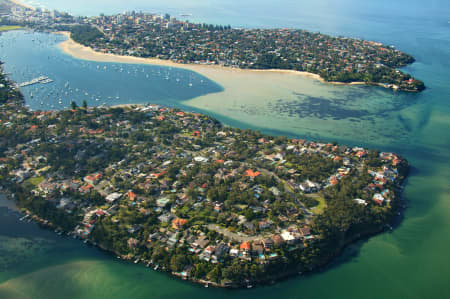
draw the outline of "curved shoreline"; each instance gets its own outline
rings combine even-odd
[[[58,47],[65,53],[75,58],[89,61],[122,63],[137,64],[141,64],[179,68],[193,71],[208,77],[211,73],[211,71],[217,71],[233,73],[245,73],[249,74],[262,73],[267,73],[290,74],[311,78],[319,81],[322,83],[334,85],[375,85],[387,88],[386,86],[377,83],[355,82],[350,83],[326,81],[317,74],[307,72],[291,70],[273,69],[245,69],[228,67],[215,65],[199,64],[188,63],[190,64],[177,63],[170,60],[166,60],[155,58],[147,58],[98,52],[91,48],[78,43],[71,38],[70,32],[64,31],[58,31],[53,33],[66,36],[67,40],[58,44]]]
[[[347,239],[342,240],[334,252],[312,266],[308,269],[304,269],[301,273],[297,268],[291,269],[285,272],[278,273],[277,275],[269,275],[258,280],[246,281],[230,283],[218,282],[214,282],[209,280],[183,276],[181,273],[168,270],[164,268],[155,269],[150,260],[140,259],[138,263],[157,272],[168,274],[171,278],[180,279],[198,285],[211,286],[216,288],[231,289],[238,289],[253,288],[255,285],[260,287],[266,285],[272,285],[275,283],[298,276],[310,275],[325,269],[350,245],[362,240],[367,240],[371,237],[379,234],[385,231],[385,226],[381,226],[371,228],[354,235]],[[75,236],[70,232],[66,231],[62,228],[37,215],[32,213],[28,209],[21,210],[16,207],[14,200],[6,198],[5,201],[12,201],[14,208],[12,209],[25,215],[29,215],[31,220],[38,225],[42,229],[59,231],[64,235],[61,237],[70,236]],[[122,255],[118,252],[88,238],[84,239],[76,237],[77,240],[82,241],[86,244],[91,246],[105,253],[116,257],[122,261],[138,264],[132,261],[136,259],[136,256],[128,256]]]

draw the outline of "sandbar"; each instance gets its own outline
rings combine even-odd
[[[322,79],[319,75],[307,72],[291,70],[285,70],[273,69],[263,70],[243,69],[207,64],[184,64],[162,59],[152,58],[144,58],[106,53],[102,53],[78,43],[71,38],[69,32],[59,31],[57,34],[65,35],[68,39],[57,46],[67,54],[75,58],[91,61],[139,64],[145,64],[181,68],[197,72],[208,77],[215,71],[221,71],[231,73],[267,73],[267,72],[283,74],[291,74],[309,77],[324,82],[329,83]],[[365,83],[361,82],[354,82],[357,83]]]

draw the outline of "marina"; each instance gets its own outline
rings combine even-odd
[[[317,2],[282,5],[269,9],[267,4],[226,2],[227,9],[196,8],[188,7],[182,11],[195,10],[196,18],[203,21],[207,17],[213,18],[214,23],[230,23],[234,25],[295,27],[377,40],[390,44],[394,43],[403,50],[418,56],[421,60],[412,66],[410,71],[426,79],[430,86],[424,95],[409,95],[403,99],[401,92],[391,97],[389,93],[373,91],[374,96],[368,96],[362,88],[338,87],[315,95],[305,96],[313,87],[301,85],[302,92],[301,107],[289,110],[276,119],[261,107],[272,93],[262,92],[251,101],[249,89],[258,86],[264,91],[267,82],[252,83],[252,79],[242,80],[242,88],[228,98],[206,97],[195,105],[225,114],[228,108],[233,119],[246,121],[261,130],[277,129],[297,135],[311,133],[318,139],[330,140],[345,139],[355,143],[366,142],[379,149],[393,149],[409,157],[414,169],[404,195],[409,204],[403,223],[393,231],[352,246],[332,268],[312,276],[291,279],[277,286],[229,292],[225,292],[211,288],[205,289],[177,281],[153,271],[144,272],[141,268],[108,257],[87,246],[81,247],[70,239],[51,243],[52,251],[48,253],[41,249],[37,254],[27,247],[28,260],[22,257],[15,262],[16,249],[8,251],[4,257],[14,262],[14,268],[4,271],[0,288],[0,297],[5,298],[127,298],[148,298],[149,294],[159,298],[195,297],[200,298],[243,298],[298,297],[300,293],[303,298],[440,298],[449,297],[448,286],[449,269],[446,257],[450,249],[448,201],[449,154],[448,139],[448,85],[445,80],[448,76],[448,14],[445,10],[448,2],[440,1],[439,11],[445,18],[436,15],[431,6],[426,11],[429,18],[416,20],[410,16],[418,1],[393,3],[384,0],[368,4],[374,10],[370,17],[359,18],[356,13],[367,12],[367,6],[355,1],[350,1],[351,9],[342,9],[343,5],[313,7]],[[137,102],[132,99],[167,102],[175,106],[183,100],[173,101],[173,89],[177,87],[178,80],[157,80],[159,75],[145,69],[145,78],[142,95],[132,81],[142,79],[133,76],[133,66],[117,64],[117,72],[129,75],[113,81],[104,95],[100,89],[106,89],[102,82],[112,82],[108,74],[99,74],[92,83],[85,79],[93,67],[100,64],[74,60],[54,52],[36,37],[33,52],[45,51],[53,54],[40,56],[48,62],[57,65],[47,70],[37,64],[36,56],[23,64],[5,47],[12,42],[7,32],[1,53],[10,55],[2,58],[16,82],[23,82],[43,74],[59,79],[51,84],[23,88],[28,103],[35,109],[50,109],[61,97],[62,107],[68,106],[70,99],[96,101],[116,104]],[[412,104],[388,113],[369,115],[365,118],[333,119],[338,113],[327,113],[329,128],[322,125],[317,115],[324,112],[323,103],[346,99],[357,107],[364,98],[368,99],[361,106],[368,110],[377,109],[376,104],[405,101]],[[28,230],[19,228],[26,225],[31,226],[26,220],[14,222],[4,217],[3,236],[15,229],[20,237],[4,240],[0,244],[14,244],[28,235]],[[285,100],[280,106],[287,105],[286,84],[276,82],[279,91],[273,93],[273,98]],[[172,70],[171,78],[178,77],[180,86],[188,87],[188,76],[184,73],[177,77]],[[245,14],[235,13],[229,4],[248,8]],[[81,66],[66,73],[53,70],[69,66]],[[297,112],[314,105],[319,108],[312,113]],[[57,1],[52,2],[63,7],[81,5]],[[345,97],[335,97],[342,89],[349,90]],[[393,16],[385,16],[386,5],[390,6]],[[43,230],[38,232],[48,239],[54,238]],[[15,50],[25,52],[21,40]],[[193,90],[205,85],[195,80]],[[353,21],[342,26],[342,19]],[[268,11],[272,14],[270,18],[263,18]],[[64,90],[64,85],[68,80],[69,88]],[[40,287],[46,284],[45,293]],[[108,72],[114,71],[108,64]]]
[[[150,102],[172,106],[176,105],[181,102],[207,94],[221,91],[222,87],[210,80],[194,72],[177,68],[145,65],[95,62],[73,59],[60,51],[57,44],[67,39],[61,35],[42,33],[30,33],[25,31],[6,32],[0,36],[0,55],[6,62],[4,66],[5,72],[11,74],[11,80],[18,82],[17,86],[24,94],[27,104],[33,110],[69,109],[72,100],[80,106],[84,100],[90,106],[108,105],[108,106],[131,103],[145,103]],[[16,44],[17,48],[6,47],[9,44]],[[29,54],[27,49],[34,49]],[[90,78],[85,83],[83,78]]]

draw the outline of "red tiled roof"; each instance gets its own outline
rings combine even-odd
[[[178,218],[172,221],[172,223],[173,227],[176,228],[180,228],[185,225],[188,221],[186,219]]]
[[[129,191],[128,194],[129,199],[131,200],[135,200],[137,196],[133,191]]]
[[[255,177],[259,176],[261,173],[258,171],[254,172],[253,170],[249,169],[245,172],[245,176],[254,178]]]
[[[80,188],[84,191],[88,191],[94,187],[90,184],[89,185],[83,186]]]
[[[240,249],[243,250],[250,250],[251,248],[251,246],[249,242],[244,242],[240,244]]]

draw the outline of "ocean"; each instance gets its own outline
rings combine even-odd
[[[23,82],[43,73],[56,81],[47,85],[22,88],[31,109],[55,109],[67,106],[68,101],[87,99],[90,105],[153,102],[208,113],[229,125],[260,130],[267,133],[306,137],[317,140],[337,141],[351,145],[361,144],[382,150],[394,151],[408,159],[413,167],[403,196],[409,204],[403,220],[395,230],[352,245],[331,265],[313,275],[294,277],[274,285],[245,290],[206,289],[139,266],[122,262],[96,249],[40,229],[33,224],[21,222],[6,209],[0,209],[0,298],[211,298],[271,298],[276,296],[286,298],[450,298],[450,258],[450,162],[450,3],[446,1],[358,1],[354,0],[332,1],[216,1],[131,1],[81,0],[76,2],[41,0],[41,4],[51,8],[63,9],[78,15],[119,12],[134,9],[175,15],[190,13],[192,21],[231,25],[235,27],[290,27],[379,41],[416,56],[417,62],[403,69],[426,83],[427,89],[419,94],[395,92],[376,87],[328,85],[309,78],[278,74],[248,75],[199,74],[186,70],[163,67],[82,61],[63,54],[56,45],[65,38],[59,36],[19,31],[0,35],[0,56],[6,70],[15,81]]]

